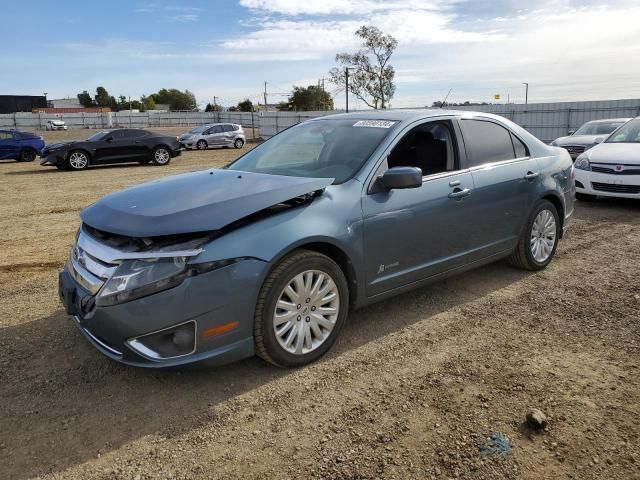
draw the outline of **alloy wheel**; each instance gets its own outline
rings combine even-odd
[[[88,163],[88,159],[87,155],[82,152],[73,152],[70,156],[68,161],[70,166],[74,169],[80,170],[85,168]]]
[[[199,150],[203,150],[207,149],[207,142],[203,140],[201,140],[197,142],[196,147]]]
[[[155,163],[159,165],[163,165],[169,162],[170,158],[170,153],[164,148],[159,148],[155,151],[154,155],[154,159]]]
[[[335,326],[340,310],[340,297],[337,285],[328,273],[317,270],[308,270],[298,274],[288,282],[280,294],[274,310],[273,325],[275,336],[280,346],[288,352],[297,355],[303,355],[315,350],[328,339]]]
[[[544,209],[539,212],[534,221],[532,226],[530,238],[531,253],[534,259],[540,263],[544,263],[549,258],[553,251],[555,245],[557,232],[556,221],[552,212],[546,209]]]

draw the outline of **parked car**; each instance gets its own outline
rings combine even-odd
[[[576,197],[583,201],[593,200],[598,196],[633,198],[640,199],[640,117],[631,120],[615,131],[604,141],[580,155],[575,162],[576,174]]]
[[[65,122],[61,120],[48,120],[45,126],[46,130],[67,130],[67,126]]]
[[[503,258],[527,270],[541,270],[550,263],[574,209],[573,161],[565,150],[545,145],[516,124],[496,115],[444,110],[420,111],[376,111],[320,117],[287,129],[248,152],[223,169],[187,173],[115,192],[83,210],[77,239],[59,279],[60,298],[79,329],[100,352],[117,361],[145,367],[164,367],[205,360],[218,365],[257,354],[278,366],[295,367],[316,360],[330,348],[345,323],[349,310]]]
[[[242,148],[246,141],[245,134],[241,125],[226,123],[217,123],[199,126],[180,136],[179,140],[183,147],[190,149],[195,148],[199,150],[203,150],[212,147],[226,147],[233,146],[238,149]]]
[[[73,141],[46,145],[41,154],[41,166],[54,166],[62,170],[81,170],[91,166],[109,164],[138,162],[142,164],[151,163],[158,165],[167,165],[172,158],[181,154],[181,149],[177,137],[164,135],[140,129],[120,129],[96,132],[84,141]]]
[[[22,132],[15,130],[0,130],[0,159],[14,159],[18,161],[29,162],[33,161],[40,153],[45,144],[42,137],[32,133],[26,132]]]
[[[582,153],[597,144],[597,140],[601,141],[618,128],[629,120],[629,118],[618,118],[614,119],[607,119],[590,121],[582,125],[577,131],[573,132],[568,136],[558,138],[551,142],[551,146],[558,146],[566,149],[574,160]]]

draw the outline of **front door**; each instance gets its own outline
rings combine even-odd
[[[422,123],[406,133],[390,152],[380,173],[386,169],[401,166],[421,167],[424,177],[420,188],[392,190],[374,189],[364,193],[362,200],[364,227],[364,250],[367,285],[367,296],[372,297],[466,264],[470,235],[473,223],[470,204],[473,200],[474,186],[470,172],[462,164],[452,124],[448,121]]]
[[[209,146],[219,146],[223,144],[223,138],[222,125],[215,125],[210,128],[205,134],[205,139]]]

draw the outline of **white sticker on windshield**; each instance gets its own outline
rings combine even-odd
[[[386,128],[390,128],[396,123],[395,121],[375,120],[362,120],[357,122],[352,126],[357,127],[367,127]]]

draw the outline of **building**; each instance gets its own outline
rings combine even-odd
[[[47,102],[49,108],[85,108],[80,103],[77,98],[70,98],[52,99]]]
[[[0,95],[0,114],[9,114],[19,112],[31,112],[35,108],[47,108],[47,103],[46,96],[13,95]]]

